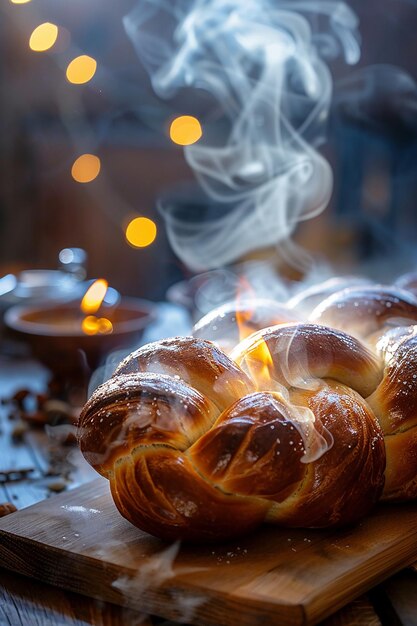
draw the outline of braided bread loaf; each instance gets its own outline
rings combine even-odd
[[[385,437],[386,459],[385,485],[383,495],[384,500],[398,501],[417,498],[417,300],[411,291],[396,287],[367,286],[362,288],[345,289],[334,294],[322,302],[311,314],[311,319],[321,324],[326,324],[350,333],[359,338],[375,352],[383,364],[384,372],[381,382],[367,399],[369,405],[377,417]]]
[[[216,540],[244,533],[266,521],[290,526],[319,527],[350,523],[365,515],[380,496],[384,485],[385,449],[381,428],[365,398],[377,388],[382,378],[381,362],[359,341],[343,332],[312,324],[283,324],[254,334],[236,347],[231,359],[212,343],[191,337],[169,339],[142,347],[122,362],[111,379],[97,389],[85,406],[80,419],[79,436],[82,452],[91,465],[110,481],[112,495],[121,514],[141,529],[165,539]],[[265,345],[270,356],[270,363],[265,366]]]

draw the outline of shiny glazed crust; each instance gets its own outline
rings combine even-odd
[[[231,356],[244,371],[256,379],[265,366],[265,343],[271,359],[267,381],[270,378],[285,387],[298,387],[303,388],[308,381],[326,378],[332,378],[349,386],[365,397],[371,393],[382,378],[382,366],[379,360],[359,341],[344,332],[316,324],[285,324],[265,329],[252,335],[237,346]]]
[[[265,522],[304,527],[324,527],[350,523],[365,515],[380,495],[384,484],[385,450],[381,428],[364,396],[374,391],[381,382],[382,373],[381,362],[358,341],[342,332],[312,324],[287,324],[270,328],[256,334],[235,349],[235,362],[213,344],[202,339],[178,338],[157,342],[139,349],[122,362],[112,379],[97,389],[84,408],[79,422],[79,440],[83,454],[94,468],[109,479],[113,497],[120,513],[141,529],[167,540],[178,539],[194,541],[223,539],[247,532]],[[266,344],[271,359],[267,377],[260,358]]]
[[[417,499],[417,300],[415,294],[401,287],[368,286],[361,288],[346,289],[335,294],[323,301],[312,313],[311,319],[348,332],[358,337],[372,349],[383,365],[383,376],[381,382],[367,398],[368,403],[379,421],[385,437],[386,457],[385,485],[382,499],[393,501]]]
[[[389,325],[398,326],[417,323],[417,299],[412,293],[398,287],[372,286],[348,288],[334,294],[325,300],[315,308],[310,317],[311,321],[342,330],[359,338],[365,339]]]
[[[385,342],[386,336],[382,337],[377,347],[392,344],[383,352],[386,364],[383,379],[373,394],[368,398],[368,402],[376,415],[384,432],[387,460],[386,479],[383,497],[386,500],[397,501],[408,500],[417,498],[417,326],[412,326],[404,330],[397,340]]]

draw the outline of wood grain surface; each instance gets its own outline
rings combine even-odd
[[[134,528],[118,514],[111,499],[106,480],[98,479],[74,490],[33,506],[0,520],[0,565],[66,589],[141,611],[180,621],[224,626],[266,624],[288,626],[314,624],[410,563],[417,557],[417,505],[381,507],[355,527],[338,531],[293,531],[266,527],[260,532],[234,543],[199,548],[166,544]]]
[[[84,597],[34,581],[30,581],[20,576],[8,573],[4,570],[0,570],[0,624],[11,626],[84,626],[90,625],[99,626],[152,626],[151,618],[127,608],[109,604],[101,601]]]
[[[15,626],[131,626],[179,626],[179,622],[166,621],[154,616],[146,616],[141,612],[68,591],[4,570],[0,570],[0,625]],[[56,454],[70,456],[71,472],[68,490],[97,476],[75,448],[61,450],[43,430],[28,430],[20,441],[14,441],[11,436],[14,423],[8,420],[8,407],[0,404],[0,472],[7,469],[27,467],[29,462],[33,470],[27,477],[17,481],[0,482],[1,501],[11,501],[20,509],[53,495],[48,487],[49,482],[57,479],[47,475]],[[365,595],[357,598],[322,622],[320,626],[417,626],[417,573],[410,568],[400,572]],[[0,397],[9,397],[18,389],[26,387],[40,391],[44,390],[47,374],[38,363],[25,359],[8,359],[0,356]],[[236,613],[236,620],[239,620],[239,608]],[[223,556],[216,555],[220,562]]]
[[[356,599],[348,605],[329,618],[322,622],[321,626],[383,626],[370,600],[367,596],[363,596]]]
[[[10,626],[71,626],[181,626],[180,622],[166,621],[154,616],[148,616],[134,610],[83,596],[32,580],[5,570],[0,569],[0,624]],[[368,596],[362,596],[326,619],[320,626],[386,626],[387,621],[381,622]],[[416,597],[417,587],[417,578],[407,580],[407,590],[411,586],[412,597]],[[403,613],[411,599],[407,598],[400,606]],[[415,626],[416,622],[405,622],[403,626]]]

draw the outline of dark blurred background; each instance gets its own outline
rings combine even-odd
[[[157,99],[124,30],[121,19],[135,3],[124,0],[73,0],[69,2],[40,0],[17,4],[7,1],[0,7],[0,104],[0,276],[24,268],[56,267],[59,249],[78,246],[88,251],[88,276],[103,276],[122,293],[161,300],[170,285],[192,274],[171,251],[157,207],[157,196],[180,181],[193,177],[183,157],[182,148],[170,142],[167,130],[174,115],[198,113],[198,98],[178,97],[172,105]],[[347,68],[340,63],[334,64],[335,98],[330,117],[327,142],[322,149],[334,169],[334,190],[330,204],[323,214],[298,228],[295,239],[309,250],[327,256],[336,267],[356,268],[387,259],[400,259],[401,270],[414,263],[417,237],[415,201],[417,194],[417,99],[413,81],[417,79],[417,4],[404,0],[354,0],[349,3],[359,16],[362,39],[362,57],[358,68]],[[145,248],[132,248],[125,240],[125,225],[135,216],[149,216],[158,228],[156,240]],[[82,53],[97,59],[97,72],[92,80],[83,85],[71,85],[64,76],[68,61]],[[49,21],[60,25],[59,38],[51,50],[39,54],[28,47],[29,35],[38,24]],[[76,182],[71,175],[72,162],[82,153],[96,154],[102,163],[99,176],[88,184]],[[389,65],[375,83],[369,99],[369,83],[362,83],[358,69],[377,64]]]

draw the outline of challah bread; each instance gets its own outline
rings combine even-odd
[[[302,318],[283,304],[263,298],[249,298],[245,297],[236,302],[228,302],[208,313],[194,325],[192,336],[212,341],[221,348],[224,352],[229,353],[236,345],[242,339],[261,329],[277,324],[302,321]]]
[[[141,529],[166,539],[215,539],[246,532],[260,524],[264,520],[269,503],[261,499],[227,494],[199,474],[186,455],[187,450],[199,436],[209,429],[225,407],[254,390],[253,384],[237,366],[212,343],[201,340],[181,337],[148,345],[129,356],[120,366],[114,377],[96,390],[83,409],[79,424],[79,439],[83,455],[97,471],[109,479],[113,498],[121,514]],[[180,373],[195,387],[185,383],[172,369],[177,361]],[[158,372],[142,373],[146,366]],[[215,402],[206,397],[207,392]]]
[[[208,342],[188,337],[177,337],[145,345],[132,353],[120,363],[113,376],[90,399],[84,408],[80,423],[81,449],[88,462],[98,471],[104,475],[111,473],[114,461],[118,454],[133,447],[139,432],[142,437],[179,444],[180,449],[185,449],[190,443],[188,437],[195,438],[193,432],[200,429],[200,424],[208,420],[205,429],[212,423],[221,411],[243,396],[255,390],[254,384],[220,349]]]
[[[378,419],[384,433],[387,461],[385,486],[383,496],[385,500],[399,501],[417,498],[417,326],[408,326],[391,331],[382,336],[376,347],[384,358],[386,363],[383,379],[373,394],[368,398],[368,402]]]
[[[158,374],[147,373],[141,374],[122,375],[109,379],[90,399],[84,409],[79,428],[81,449],[86,459],[99,473],[109,478],[113,475],[115,463],[126,454],[130,454],[138,442],[151,446],[156,445],[173,446],[184,451],[193,440],[209,428],[218,415],[218,409],[212,402],[196,390],[169,376]]]
[[[233,402],[248,393],[255,390],[254,384],[224,352],[208,341],[191,337],[175,337],[148,344],[140,348],[132,353],[122,361],[115,371],[114,376],[139,372],[152,372],[158,374],[165,374],[176,380],[182,380],[190,385],[212,401],[220,411],[226,408]]]
[[[265,385],[264,367],[265,345],[270,356],[269,374],[271,387],[276,382],[288,397],[291,414],[297,416],[298,431],[302,433],[304,455],[313,459],[319,454],[317,461],[305,463],[306,471],[295,495],[274,508],[268,519],[294,526],[301,526],[305,519],[314,520],[310,526],[328,526],[330,510],[333,523],[348,523],[364,515],[381,495],[385,462],[385,456],[382,432],[370,408],[362,396],[366,396],[378,385],[382,375],[380,362],[361,342],[342,332],[314,324],[299,324],[274,327],[254,334],[235,349],[232,356],[245,372],[249,372],[260,385]],[[311,420],[303,420],[300,407],[308,407]],[[331,445],[316,440],[318,435],[331,440]],[[366,483],[366,488],[357,489],[357,481]]]
[[[341,330],[361,339],[365,339],[383,331],[388,325],[397,326],[417,323],[417,298],[410,292],[395,286],[391,287],[373,285],[369,286],[350,288],[337,292],[324,300],[314,309],[310,316],[311,321]]]
[[[361,277],[353,276],[345,276],[343,277],[333,277],[328,279],[323,282],[317,283],[301,290],[289,299],[287,305],[289,310],[293,310],[306,319],[317,306],[327,298],[335,293],[348,288],[357,287],[361,287],[372,284],[370,280]]]
[[[374,417],[364,401],[349,388],[331,381],[322,381],[328,383],[314,392],[304,392],[298,395],[290,393],[290,403],[280,394],[260,393],[247,396],[224,412],[215,425],[192,446],[188,453],[200,475],[206,476],[224,491],[240,495],[261,497],[269,501],[265,521],[293,527],[325,527],[351,523],[364,516],[380,496],[384,482],[385,454],[382,434]],[[315,418],[307,426],[324,440],[324,453],[315,460],[303,463],[304,455],[309,452],[311,435],[306,430],[306,424],[300,424],[299,411],[304,404]]]
[[[343,332],[316,324],[284,324],[266,329],[254,334],[239,344],[230,356],[248,374],[257,379],[257,386],[262,385],[258,371],[265,369],[265,346],[270,359],[268,383],[271,379],[286,387],[303,387],[308,380],[316,380],[324,378],[331,378],[353,388],[364,397],[370,394],[382,378],[381,363],[360,341]]]
[[[316,308],[310,318],[338,329],[342,329],[359,337],[371,347],[380,359],[383,367],[383,376],[379,385],[367,399],[384,432],[387,458],[386,477],[383,499],[395,501],[417,498],[417,299],[412,293],[398,287],[373,286],[359,289],[348,289],[333,295]]]
[[[98,471],[109,479],[114,500],[121,513],[139,528],[165,539],[217,540],[245,533],[265,521],[299,527],[323,527],[352,522],[365,515],[380,495],[384,483],[385,449],[381,430],[369,406],[361,396],[377,386],[381,376],[379,362],[361,343],[343,333],[313,325],[286,325],[271,328],[261,332],[272,360],[269,365],[270,389],[264,371],[256,367],[257,355],[261,356],[259,334],[235,350],[236,363],[210,342],[194,338],[174,338],[146,346],[133,353],[120,365],[113,378],[97,389],[84,408],[79,422],[79,440],[84,456]]]

